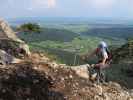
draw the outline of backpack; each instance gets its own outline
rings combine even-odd
[[[107,52],[108,58],[106,61],[107,64],[110,64],[112,59],[112,55],[109,49],[107,48],[105,48],[106,52]],[[97,54],[100,50],[98,47],[96,50],[96,52]]]

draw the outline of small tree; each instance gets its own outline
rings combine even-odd
[[[19,31],[30,32],[35,32],[40,33],[41,31],[40,25],[39,25],[35,23],[29,23],[21,25],[18,29]]]

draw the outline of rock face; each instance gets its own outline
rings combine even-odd
[[[1,36],[3,37],[1,38],[6,38],[16,41],[16,42],[23,43],[23,41],[18,38],[15,34],[15,33],[10,27],[7,22],[3,21],[5,20],[0,19],[0,28],[2,31],[0,35]]]
[[[89,79],[89,74],[88,67],[89,67],[91,66],[87,64],[85,65],[78,66],[72,67],[70,68],[74,71],[75,71],[76,74],[80,77],[87,79]]]
[[[45,75],[50,75],[54,81],[54,86],[52,89],[52,90],[57,91],[64,95],[58,95],[55,99],[55,95],[50,95],[50,99],[49,100],[133,100],[132,93],[133,92],[128,92],[128,90],[126,89],[122,89],[124,88],[117,83],[113,82],[109,82],[105,84],[97,85],[89,81],[88,71],[89,65],[74,66],[58,65],[57,63],[55,68],[54,64],[52,63],[52,61],[50,65],[50,61],[46,62],[45,61],[44,65],[40,59],[41,63],[38,62],[38,65],[34,66],[36,67],[35,70],[42,71],[48,73]],[[63,98],[62,99],[59,97],[63,96]],[[33,62],[35,60],[34,58]]]
[[[0,50],[0,55],[1,59],[0,60],[3,65],[6,65],[8,62],[8,64],[12,62],[13,61],[13,57],[5,52],[6,51]]]
[[[23,60],[19,59],[18,59],[7,53],[3,50],[0,50],[0,63],[4,65],[8,65],[12,63],[19,63]]]
[[[29,46],[28,45],[24,43],[20,43],[19,48],[20,48],[24,49],[27,55],[29,56],[30,54]]]
[[[12,41],[16,42],[19,46],[17,47],[20,48],[24,50],[25,50],[26,54],[29,55],[30,55],[30,51],[28,45],[23,41],[17,37],[15,33],[8,24],[8,23],[1,19],[0,20],[0,44],[8,43],[8,42]],[[5,47],[7,44],[5,44],[4,46]],[[10,44],[11,43],[8,44],[9,46]],[[1,47],[0,49],[2,49]]]

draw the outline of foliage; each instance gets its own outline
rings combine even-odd
[[[133,58],[133,42],[129,41],[127,43],[123,45],[119,48],[118,48],[113,51],[114,55],[113,53],[114,57],[113,58],[115,62],[124,62],[122,63],[126,62],[129,63],[127,62],[132,62]]]
[[[127,42],[129,43],[133,43],[133,37],[131,35],[128,39],[127,37]]]
[[[131,88],[132,90],[133,87],[133,83],[132,85],[133,80],[132,82],[132,76],[129,76],[129,74],[132,74],[133,75],[132,73],[130,73],[132,70],[132,64],[120,63],[122,64],[111,64],[109,68],[106,69],[106,75],[108,80],[110,81],[114,81],[121,84],[123,86],[127,88]],[[128,71],[129,70],[131,71]]]
[[[34,23],[26,23],[28,24],[24,24],[19,27],[18,30],[26,32],[33,32],[40,33],[41,32],[41,28],[38,24]]]

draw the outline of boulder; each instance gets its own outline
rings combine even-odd
[[[7,53],[3,50],[0,50],[0,63],[2,63],[4,65],[14,63],[20,63],[22,60],[16,58]]]
[[[81,77],[84,78],[88,79],[89,77],[89,73],[88,69],[89,65],[87,63],[86,65],[74,66],[70,68],[74,71],[75,71],[76,74]]]
[[[0,62],[4,65],[8,64],[12,62],[14,57],[13,57],[5,52],[4,50],[0,50]]]
[[[29,46],[28,45],[24,43],[20,43],[19,48],[23,49],[25,51],[26,55],[30,56],[31,54],[29,48]]]

